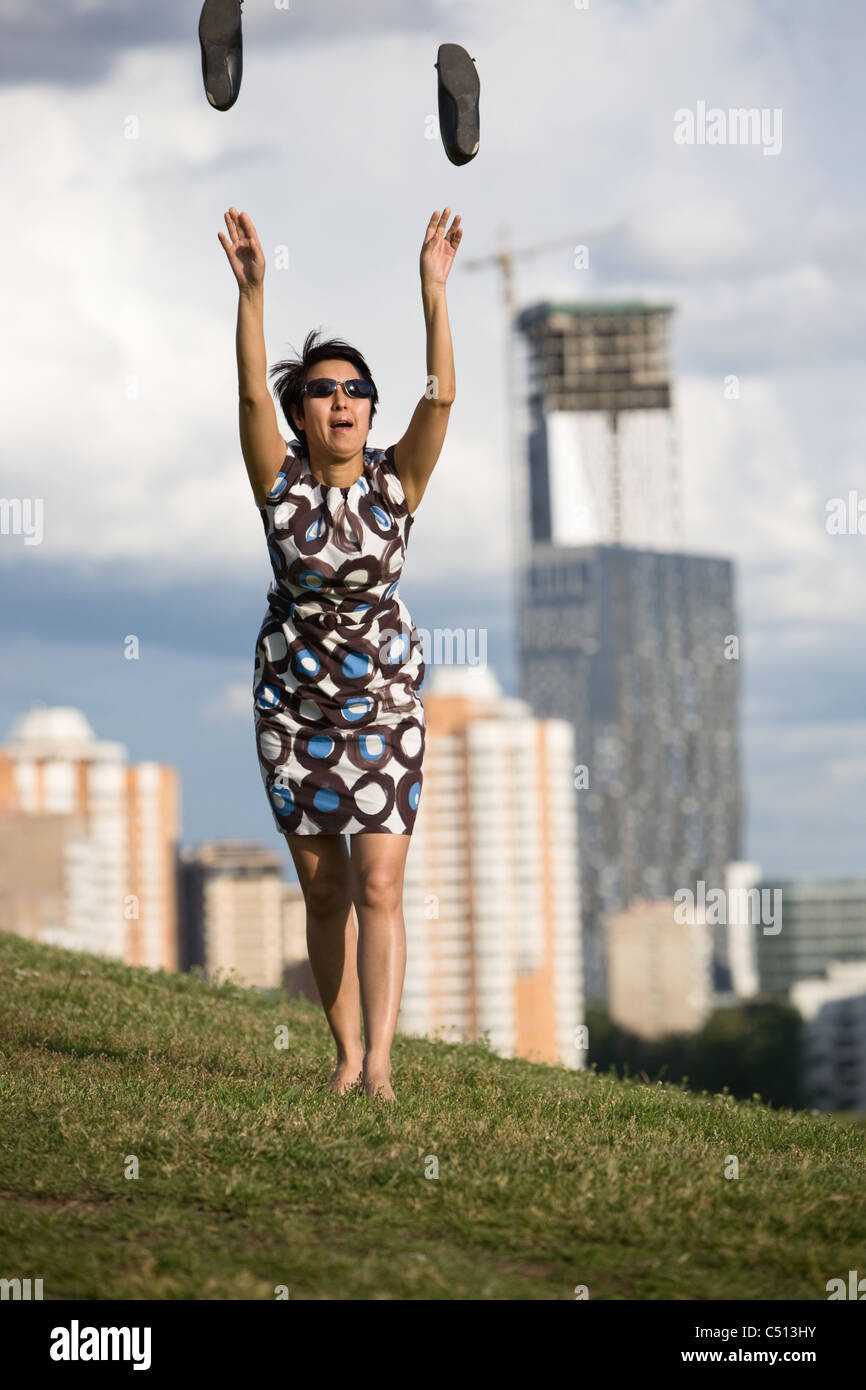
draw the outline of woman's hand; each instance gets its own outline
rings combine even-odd
[[[219,238],[241,290],[262,286],[265,269],[265,258],[252,221],[246,212],[239,213],[233,206],[225,215],[225,220],[231,239],[230,244],[222,232],[218,233]]]
[[[462,237],[462,228],[457,225],[461,219],[459,214],[455,215],[449,231],[445,232],[450,209],[446,207],[441,216],[435,210],[429,221],[420,255],[420,271],[422,284],[444,284],[450,271]]]

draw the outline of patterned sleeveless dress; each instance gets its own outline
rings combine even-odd
[[[394,460],[394,444],[384,451],[364,447],[364,473],[350,488],[329,487],[316,481],[303,446],[294,440],[265,505],[260,509],[273,570],[266,613],[256,640],[253,687],[255,728],[259,766],[277,830],[292,834],[412,833],[421,793],[426,729],[424,710],[418,694],[425,672],[421,642],[410,615],[397,591],[412,522]]]

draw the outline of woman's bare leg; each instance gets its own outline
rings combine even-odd
[[[350,858],[342,835],[299,835],[285,834],[305,899],[307,917],[306,928],[309,959],[337,1049],[337,1063],[329,1081],[330,1088],[342,1095],[361,1079],[363,1054],[360,1032],[361,1015],[357,960],[358,934],[354,920],[350,876]]]
[[[390,1051],[399,1012],[406,965],[406,942],[402,905],[404,869],[411,836],[395,833],[364,833],[351,836],[351,884],[358,921],[358,966],[366,1048],[363,1059],[363,1084],[369,1098],[395,1099],[390,1082]]]

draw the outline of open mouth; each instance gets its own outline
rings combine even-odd
[[[348,429],[352,429],[352,423],[349,421],[340,421],[331,424],[330,428],[335,430]]]

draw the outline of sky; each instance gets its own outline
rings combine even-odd
[[[517,693],[511,604],[508,459],[513,427],[505,381],[505,318],[500,270],[464,264],[497,254],[505,227],[515,248],[538,248],[515,260],[518,306],[549,300],[636,298],[673,304],[674,393],[683,480],[684,549],[733,559],[741,640],[744,854],[771,877],[859,875],[864,865],[866,750],[866,533],[827,533],[831,499],[866,499],[864,95],[861,68],[866,12],[856,4],[689,0],[384,4],[245,2],[242,92],[229,112],[215,112],[204,96],[197,28],[201,4],[164,0],[0,0],[0,119],[4,128],[0,497],[43,499],[43,540],[0,534],[1,740],[33,703],[79,707],[100,738],[123,741],[132,760],[170,762],[182,775],[182,843],[225,837],[259,840],[281,851],[259,774],[252,721],[252,657],[270,575],[264,536],[239,450],[235,351],[236,283],[218,238],[228,206],[250,212],[266,254],[265,329],[269,363],[297,351],[310,327],[354,341],[369,361],[381,395],[370,444],[383,449],[403,435],[427,376],[417,255],[433,208],[460,212],[465,233],[447,288],[458,384],[445,447],[415,519],[400,591],[418,627],[486,627],[488,660],[507,693]],[[461,43],[475,59],[481,81],[480,152],[466,167],[451,166],[438,140],[435,60],[440,42]],[[674,113],[699,107],[777,112],[778,145],[677,143]],[[589,246],[589,267],[575,268],[574,244]],[[123,656],[128,635],[141,644],[137,662]]]

